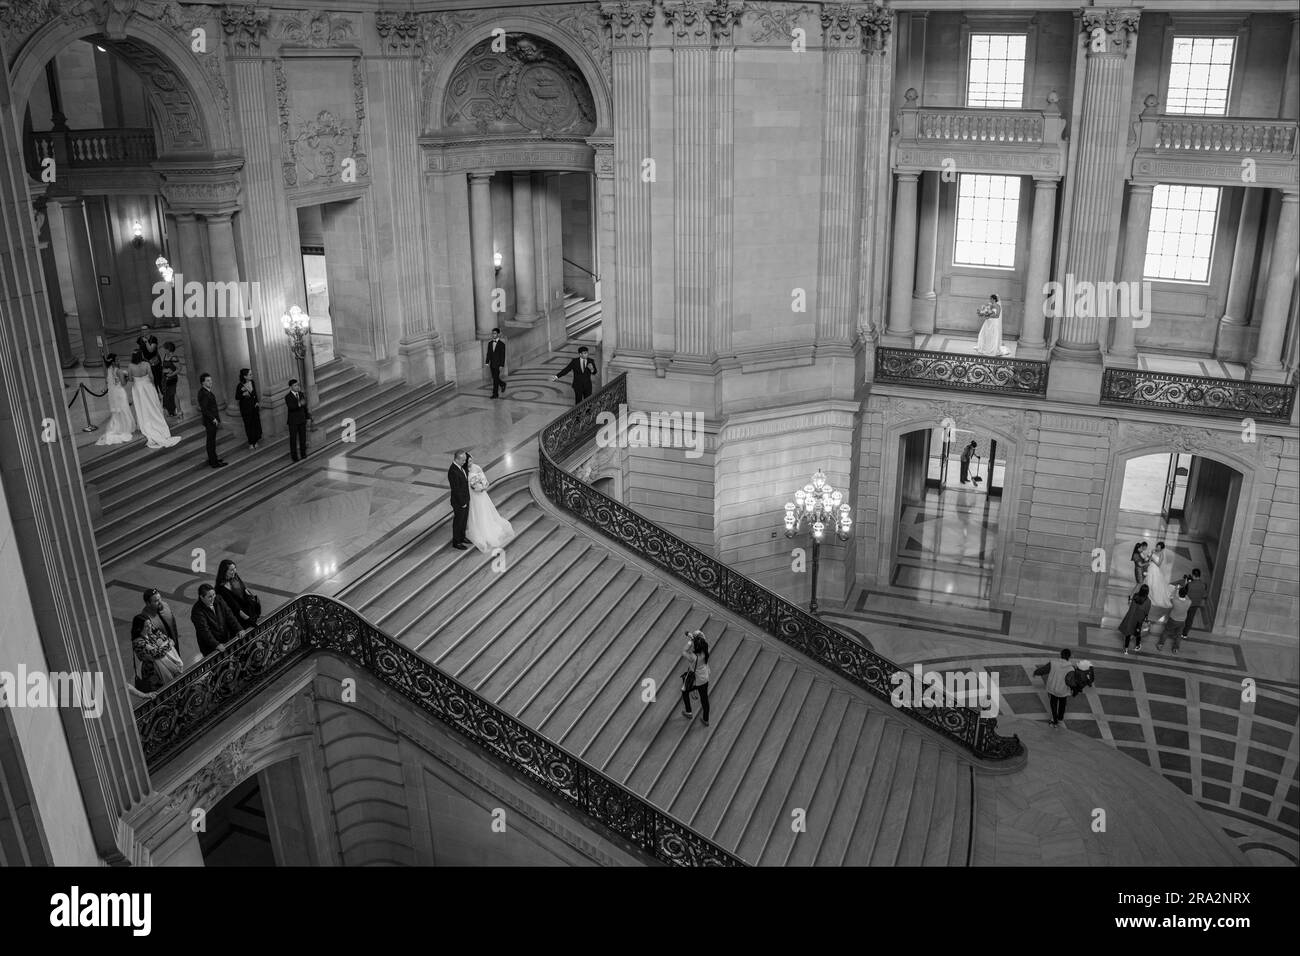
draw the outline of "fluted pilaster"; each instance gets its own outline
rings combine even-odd
[[[855,300],[860,251],[856,242],[861,206],[860,198],[862,134],[862,82],[864,59],[859,28],[850,6],[828,8],[821,14],[826,33],[823,57],[824,107],[822,157],[817,304],[817,341],[822,342],[852,341],[856,317]],[[843,29],[834,29],[842,16],[845,20]]]
[[[714,55],[713,82],[714,94],[713,155],[708,168],[713,171],[713,221],[715,258],[712,285],[711,319],[706,320],[706,328],[711,330],[710,347],[715,354],[729,354],[732,348],[733,317],[732,306],[733,299],[734,195],[734,135],[733,122],[735,91],[735,52],[733,29],[741,15],[741,4],[737,2],[719,2],[708,8],[707,15],[713,28],[716,50]]]
[[[1045,321],[1046,288],[1050,278],[1050,268],[1055,227],[1056,179],[1035,179],[1028,268],[1026,274],[1024,315],[1018,345],[1022,357],[1035,357],[1024,353],[1028,350],[1043,358],[1046,354]]]
[[[1085,58],[1082,111],[1074,136],[1077,143],[1068,250],[1064,272],[1076,281],[1107,282],[1114,281],[1119,216],[1124,179],[1120,163],[1125,152],[1131,99],[1132,65],[1128,59],[1135,42],[1139,17],[1137,10],[1099,9],[1088,8],[1081,13]],[[1090,315],[1077,315],[1078,310],[1069,309],[1062,319],[1056,355],[1069,359],[1100,362],[1100,319]]]
[[[651,253],[650,234],[652,183],[642,181],[643,160],[650,158],[650,88],[648,43],[655,12],[651,0],[623,0],[601,3],[600,8],[612,36],[614,144],[613,188],[616,211],[617,263],[613,263],[618,305],[614,318],[619,350],[649,353],[652,349],[651,292]]]
[[[862,195],[858,335],[874,336],[873,330],[883,331],[889,262],[889,213],[892,188],[888,150],[877,145],[869,145],[862,153],[865,163],[861,180]],[[892,125],[891,89],[894,59],[891,37],[894,14],[887,6],[848,5],[861,11],[856,18],[865,55],[863,73],[862,135],[869,144],[884,144],[890,141]]]
[[[1146,248],[1150,222],[1154,184],[1133,182],[1129,186],[1129,193],[1124,256],[1120,273],[1121,282],[1135,283],[1140,287],[1145,269]],[[1133,359],[1136,355],[1134,317],[1117,315],[1110,318],[1112,325],[1111,353],[1119,359]]]
[[[1300,252],[1300,194],[1284,192],[1271,256],[1255,357],[1251,363],[1251,379],[1265,381],[1281,381],[1284,377],[1281,359],[1289,310],[1295,281],[1297,257]]]

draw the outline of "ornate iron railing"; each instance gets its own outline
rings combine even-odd
[[[1243,381],[1123,368],[1109,368],[1104,371],[1101,389],[1101,404],[1130,406],[1235,418],[1250,418],[1274,422],[1290,421],[1297,387],[1287,384]]]
[[[601,413],[617,414],[619,406],[627,403],[626,373],[621,375],[545,428],[539,439],[539,468],[541,488],[548,499],[609,538],[630,549],[740,617],[865,690],[892,703],[893,675],[906,671],[734,569],[708,555],[619,502],[609,498],[564,469],[558,463],[595,437]],[[996,719],[980,717],[975,709],[957,706],[923,707],[904,706],[897,709],[988,761],[1013,759],[1025,751],[1017,736],[1007,737],[996,734]]]
[[[1046,396],[1049,367],[1047,362],[933,351],[880,347],[876,349],[875,380],[883,383],[962,390],[963,391]]]
[[[147,762],[152,771],[295,664],[316,653],[330,652],[356,664],[430,715],[517,772],[665,864],[680,866],[745,866],[744,862],[496,707],[378,629],[344,603],[319,595],[302,595],[276,611],[250,633],[186,671],[135,711]]]

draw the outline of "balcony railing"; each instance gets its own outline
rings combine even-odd
[[[953,169],[964,172],[988,171],[1003,174],[1062,175],[1065,163],[1064,120],[1058,112],[1036,110],[915,107],[909,106],[899,110],[892,163],[896,172]],[[917,101],[913,91],[908,90],[908,103]]]
[[[155,138],[152,130],[145,128],[117,128],[33,133],[30,138],[31,152],[38,167],[43,159],[54,158],[58,164],[74,168],[105,168],[146,166],[157,158]]]
[[[902,130],[905,138],[910,127],[915,123],[915,139],[919,142],[936,142],[1021,144],[1040,145],[1044,142],[1045,115],[1041,112],[1020,110],[990,110],[925,108],[905,111]]]
[[[894,676],[903,669],[729,566],[710,556],[621,503],[604,495],[558,464],[596,436],[601,413],[616,414],[627,402],[627,377],[624,373],[544,429],[539,440],[539,469],[541,489],[548,499],[594,529],[830,671],[893,705]],[[990,762],[1022,760],[1025,750],[1017,736],[1005,737],[996,732],[996,718],[982,717],[976,709],[952,703],[940,706],[900,706],[899,712],[960,745],[976,757]]]
[[[1153,149],[1157,152],[1193,152],[1201,154],[1230,154],[1234,156],[1254,156],[1291,157],[1295,155],[1297,144],[1297,125],[1295,121],[1267,119],[1158,115],[1141,117],[1139,148]]]
[[[881,347],[876,349],[875,380],[882,383],[976,392],[1046,396],[1049,367],[1047,362],[932,351]]]
[[[319,595],[302,595],[275,611],[251,632],[186,671],[136,710],[136,721],[149,769],[154,770],[294,665],[317,653],[329,652],[356,665],[485,752],[664,864],[680,866],[745,866],[744,862],[485,700],[428,661],[378,630],[357,612],[341,602]]]
[[[1271,422],[1287,422],[1291,417],[1296,390],[1295,385],[1242,381],[1122,368],[1107,368],[1102,376],[1101,404],[1147,408],[1239,419],[1248,418]]]

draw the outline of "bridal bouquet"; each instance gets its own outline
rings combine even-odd
[[[469,485],[472,491],[483,492],[487,490],[488,484],[485,475],[479,472],[477,472],[469,478]]]
[[[990,305],[986,304],[981,306],[977,310],[977,315],[982,319],[987,319],[993,317],[996,313],[995,308]]]

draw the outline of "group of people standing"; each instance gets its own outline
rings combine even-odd
[[[95,444],[103,446],[126,443],[133,439],[137,426],[150,448],[172,447],[181,439],[171,434],[167,418],[178,419],[180,415],[176,403],[176,392],[179,381],[179,364],[173,342],[167,342],[160,350],[156,336],[139,337],[128,363],[122,362],[116,353],[109,353],[104,357],[106,392],[111,414],[105,433]]]
[[[249,451],[260,447],[263,437],[260,398],[252,371],[244,367],[240,372],[235,391],[235,399],[243,425]],[[307,423],[312,417],[306,398],[297,379],[289,379],[285,400],[289,433],[291,458],[296,462],[307,456],[306,438]],[[205,431],[207,462],[211,468],[224,467],[227,463],[217,455],[217,432],[223,425],[211,374],[206,372],[201,375],[197,401]]]
[[[589,349],[585,346],[579,346],[577,357],[573,358],[553,377],[553,381],[559,381],[561,377],[572,374],[571,382],[574,393],[575,405],[580,403],[592,394],[592,379],[597,373],[597,366],[589,356]],[[493,328],[485,350],[485,366],[489,368],[493,383],[492,399],[496,399],[506,391],[507,385],[503,377],[507,369],[506,344],[501,337],[499,328]]]
[[[233,560],[225,559],[219,565],[215,585],[205,582],[199,586],[198,597],[191,610],[190,619],[194,629],[198,654],[191,659],[191,664],[219,650],[258,622],[262,615],[261,598],[245,585]],[[133,618],[131,633],[132,650],[136,661],[134,687],[144,693],[152,693],[167,685],[181,673],[185,666],[181,653],[180,633],[176,617],[156,587],[143,591],[144,608]]]
[[[1130,641],[1135,643],[1134,651],[1141,651],[1143,635],[1149,627],[1148,619],[1154,607],[1167,609],[1167,619],[1163,613],[1156,620],[1166,619],[1164,630],[1157,644],[1157,650],[1163,649],[1166,638],[1172,638],[1173,652],[1178,653],[1182,641],[1187,638],[1198,611],[1204,608],[1208,594],[1208,587],[1199,568],[1195,568],[1176,582],[1171,582],[1172,560],[1164,541],[1157,541],[1153,550],[1146,541],[1136,543],[1131,556],[1134,567],[1135,589],[1130,595],[1127,609],[1119,628],[1124,640],[1124,653],[1128,654]]]

